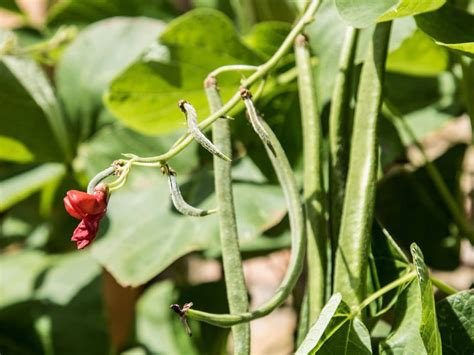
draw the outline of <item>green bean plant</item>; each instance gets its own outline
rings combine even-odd
[[[156,1],[68,1],[51,5],[44,27],[0,31],[0,165],[2,250],[1,254],[0,347],[1,354],[156,354],[250,354],[255,345],[251,322],[287,306],[299,315],[290,343],[296,354],[470,354],[474,352],[473,289],[458,290],[434,276],[430,269],[452,270],[461,265],[460,244],[468,248],[474,243],[474,228],[467,213],[459,181],[467,144],[456,144],[435,160],[427,153],[421,140],[444,124],[469,117],[473,128],[474,18],[470,2],[438,0],[368,0],[250,1],[208,2],[220,10],[200,7],[178,16],[179,9]],[[279,286],[264,303],[251,308],[243,265],[248,258],[289,247],[288,265]],[[222,280],[192,283],[192,257],[217,261],[222,270]],[[407,146],[417,151],[423,161],[417,166],[407,158]],[[5,1],[0,7],[22,14],[15,2]],[[75,252],[68,241],[70,232],[79,250]]]

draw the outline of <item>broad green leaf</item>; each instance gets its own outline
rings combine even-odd
[[[177,302],[177,291],[171,281],[164,281],[151,286],[140,299],[137,305],[136,326],[136,337],[138,342],[146,347],[147,350],[154,353],[173,354],[197,354],[196,349],[193,347],[191,339],[186,333],[182,323],[179,318],[169,307],[172,304]]]
[[[29,349],[26,353],[89,354],[101,354],[108,353],[110,348],[101,296],[100,267],[91,257],[89,252],[66,254],[59,256],[51,256],[36,252],[18,252],[2,257],[1,264],[2,276],[0,306],[0,348],[3,353],[13,353],[13,350],[24,345]]]
[[[402,169],[398,169],[380,181],[377,187],[375,212],[379,221],[400,244],[407,250],[412,242],[419,244],[424,250],[426,261],[429,265],[440,269],[451,270],[459,264],[459,244],[450,227],[452,223],[452,218],[445,204],[427,172],[426,167],[422,167],[413,172]],[[442,156],[433,162],[440,171],[443,178],[451,192],[455,197],[459,190],[459,173],[462,163],[466,146],[458,145],[450,149]]]
[[[436,11],[416,16],[415,18],[419,28],[435,40],[438,45],[445,47],[470,56],[474,55],[474,25],[474,15],[458,9],[447,4]]]
[[[435,10],[442,6],[446,0],[420,0],[416,1],[408,0],[380,0],[376,1],[356,0],[335,0],[336,6],[342,18],[351,25],[360,28],[367,27],[377,22],[389,21],[401,17],[410,16]]]
[[[95,131],[96,122],[100,113],[103,109],[102,96],[112,78],[124,69],[142,53],[145,48],[155,41],[158,35],[164,29],[164,22],[145,18],[112,18],[95,23],[80,33],[76,39],[67,49],[62,56],[57,69],[56,80],[59,95],[64,103],[66,111],[79,138],[86,138]]]
[[[387,70],[389,71],[418,76],[435,76],[443,71],[447,68],[449,62],[448,53],[442,48],[435,45],[429,37],[419,30],[417,30],[410,37],[403,41],[400,47],[394,51],[390,53],[387,59]]]
[[[23,145],[25,149],[33,154],[35,161],[61,161],[70,159],[72,154],[64,119],[52,88],[41,68],[32,60],[10,56],[2,56],[0,60],[0,113],[2,117],[0,121],[0,135],[17,141]],[[0,148],[0,156],[5,156],[7,151],[11,148],[11,143]]]
[[[184,116],[177,106],[179,99],[185,99],[196,107],[200,120],[210,114],[203,88],[203,81],[212,69],[228,64],[257,64],[258,57],[240,41],[230,19],[218,11],[209,9],[196,9],[172,21],[160,37],[159,41],[123,72],[113,80],[105,97],[106,104],[112,113],[129,127],[146,134],[154,134],[172,131],[182,126]],[[225,98],[236,91],[240,78],[239,74],[223,76],[220,80],[221,95]]]
[[[454,294],[436,304],[436,310],[442,342],[443,352],[444,355],[471,353],[474,351],[474,290],[471,289]]]
[[[21,12],[21,11],[17,4],[15,0],[0,0],[0,8],[6,9],[10,11],[17,12]]]
[[[151,170],[141,167],[134,167],[125,187],[113,193],[108,207],[107,218],[100,227],[104,236],[93,245],[93,254],[116,278],[122,285],[137,285],[147,282],[180,257],[190,252],[211,248],[215,249],[219,239],[217,217],[213,215],[201,218],[184,217],[174,210],[170,200],[167,179],[156,169]],[[247,179],[235,183],[234,190],[239,234],[243,244],[257,237],[263,232],[281,221],[286,211],[284,201],[277,186],[259,182],[262,176],[255,167],[248,163]],[[96,174],[118,157],[118,152],[129,147],[134,153],[141,154],[150,150],[157,154],[165,147],[169,146],[173,140],[169,137],[155,138],[147,137],[119,128],[109,127],[99,134],[88,144],[81,148],[80,164],[86,164],[89,176]],[[193,175],[186,174],[194,167],[197,158],[189,148],[169,162],[178,174],[178,182],[185,198],[190,204],[214,209],[213,182],[208,170],[201,166]],[[258,181],[248,180],[255,175]]]
[[[424,346],[422,338],[419,329],[421,322],[421,306],[420,289],[416,280],[414,280],[408,285],[398,298],[394,312],[395,317],[391,332],[386,339],[379,344],[379,353],[382,355],[407,355],[411,354],[428,355]]]
[[[369,332],[362,322],[352,314],[350,308],[342,300],[341,295],[337,293],[333,295],[323,309],[316,323],[312,326],[303,342],[296,352],[297,355],[310,354],[372,354]]]
[[[418,246],[414,242],[410,247],[410,249],[418,278],[418,284],[420,288],[421,308],[421,322],[419,328],[422,339],[428,354],[438,355],[442,355],[441,339],[436,316],[436,311],[433,290],[428,270],[424,262],[423,254]]]
[[[48,12],[48,26],[58,26],[62,24],[69,24],[73,23],[82,24],[92,23],[109,17],[120,16],[127,16],[131,17],[140,16],[154,17],[162,19],[168,18],[174,14],[175,10],[171,4],[166,1],[158,0],[149,0],[145,1],[141,0],[62,0],[64,1],[55,2]]]
[[[228,329],[214,327],[200,322],[188,321],[193,333],[192,337],[188,336],[180,319],[169,307],[173,303],[183,304],[187,302],[192,301],[201,308],[219,313],[228,311],[226,302],[224,282],[203,284],[182,289],[178,288],[170,281],[164,281],[155,284],[146,291],[137,304],[137,315],[136,340],[150,352],[157,354],[200,354],[204,353],[219,354],[224,350],[227,339]]]
[[[321,107],[331,99],[334,83],[334,79],[338,72],[339,58],[343,41],[347,26],[341,19],[332,1],[324,1],[321,5],[316,16],[316,20],[307,26],[306,30],[308,34],[312,52],[318,57],[318,63],[315,67],[319,99]],[[397,50],[405,40],[411,36],[416,29],[416,23],[412,18],[407,17],[398,19],[393,23],[389,45],[389,52]],[[373,33],[373,26],[360,31],[357,46],[355,64],[363,62],[365,55]]]
[[[66,168],[64,165],[56,163],[46,163],[15,176],[9,178],[0,182],[1,199],[0,204],[0,213],[8,209],[8,208],[26,198],[50,184],[55,183],[63,177],[66,172]]]

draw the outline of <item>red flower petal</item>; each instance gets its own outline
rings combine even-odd
[[[90,194],[80,191],[75,190],[71,190],[67,192],[67,197],[71,205],[74,206],[75,210],[81,211],[84,214],[97,214],[101,213],[106,209],[105,193],[95,194]]]
[[[81,219],[86,216],[85,215],[81,210],[75,208],[75,205],[71,203],[70,199],[66,196],[63,201],[64,201],[65,208],[68,213],[73,217],[77,219]]]
[[[104,213],[96,215],[89,215],[84,218],[81,221],[74,231],[71,240],[75,241],[78,249],[82,249],[88,246],[95,238],[98,232],[99,228],[99,224],[101,219],[104,215]]]

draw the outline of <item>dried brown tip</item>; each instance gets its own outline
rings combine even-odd
[[[204,86],[206,89],[209,88],[217,88],[217,78],[214,76],[208,76],[204,81]]]
[[[299,34],[295,39],[295,44],[299,46],[306,46],[308,44],[309,40],[308,36],[305,34]]]
[[[184,107],[185,104],[188,103],[186,100],[179,100],[178,103],[179,108],[180,108],[183,113],[186,113],[186,109]]]
[[[241,98],[245,100],[246,99],[251,99],[252,97],[252,96],[251,92],[247,89],[243,87],[240,87],[240,92]]]

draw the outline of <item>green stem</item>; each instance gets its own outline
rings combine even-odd
[[[226,65],[218,68],[211,72],[208,76],[209,77],[216,77],[221,74],[225,72],[244,71],[254,71],[258,70],[258,66],[248,65],[242,65],[236,64],[238,65]]]
[[[448,295],[456,294],[459,291],[454,288],[448,285],[442,281],[432,276],[430,276],[430,277],[432,284],[440,290]]]
[[[468,59],[463,56],[459,55],[458,60],[461,66],[462,70],[461,89],[461,93],[464,103],[466,107],[467,113],[470,119],[471,127],[471,141],[474,145],[474,62],[471,58],[471,64],[468,63]]]
[[[352,314],[359,314],[364,308],[377,299],[393,289],[399,286],[409,282],[414,279],[418,276],[414,270],[410,272],[381,288],[372,294],[360,303],[360,304]]]
[[[303,29],[307,24],[311,22],[320,4],[320,0],[312,0],[306,11],[295,25],[278,49],[268,61],[259,67],[257,71],[248,78],[242,81],[242,86],[249,88],[258,81],[265,77],[276,65],[279,61],[288,51],[293,44],[296,37]],[[134,163],[152,163],[146,165],[153,166],[159,166],[160,162],[167,161],[176,155],[188,146],[194,140],[187,132],[179,141],[179,143],[174,145],[168,152],[154,157],[137,157]],[[199,128],[203,131],[217,120],[228,112],[240,102],[240,93],[238,90],[220,109],[213,113],[199,124]]]
[[[474,244],[474,229],[470,224],[460,205],[452,195],[441,174],[436,165],[431,162],[424,149],[409,125],[403,118],[398,115],[393,113],[394,112],[384,105],[383,110],[384,114],[393,120],[395,120],[410,138],[422,156],[428,173],[438,191],[449,210],[455,223],[462,234],[468,238]]]
[[[326,225],[324,216],[326,207],[325,203],[326,197],[323,179],[323,144],[320,119],[316,98],[314,78],[311,65],[309,48],[307,38],[303,35],[299,35],[295,41],[295,55],[298,72],[298,83],[303,133],[304,177],[304,204],[306,221],[307,249],[308,276],[309,324],[314,324],[325,304],[325,292],[327,272],[327,261],[326,246],[327,240]]]
[[[246,322],[262,317],[268,314],[283,303],[290,294],[296,283],[303,269],[305,249],[305,244],[304,221],[299,192],[294,175],[283,148],[274,133],[266,123],[262,122],[264,128],[267,133],[274,152],[266,146],[267,154],[271,161],[276,173],[284,194],[287,206],[291,231],[292,248],[289,265],[284,278],[274,295],[265,303],[253,311],[233,314],[216,314],[195,310],[191,308],[187,313],[188,317],[222,327],[227,327]]]
[[[223,265],[229,309],[231,313],[247,312],[249,306],[240,252],[235,211],[234,206],[232,187],[231,162],[222,160],[218,157],[214,157],[214,177],[219,219],[220,235]],[[232,152],[230,134],[230,126],[228,120],[222,119],[216,122],[213,126],[213,141],[217,148],[227,156],[232,157]],[[233,341],[235,354],[250,354],[250,327],[249,323],[245,323],[232,327]],[[222,105],[221,97],[218,91],[216,77],[209,77],[205,82],[205,89],[211,112],[217,111]]]
[[[330,169],[329,173],[330,177],[330,182],[329,186],[330,194],[330,205],[331,239],[334,246],[337,244],[337,240],[342,213],[350,149],[351,124],[350,109],[351,94],[353,81],[354,61],[356,50],[359,30],[348,26],[341,51],[339,66],[339,70],[335,82],[331,103],[329,122]]]
[[[383,77],[391,25],[389,21],[377,25],[367,52],[360,78],[354,121],[350,160],[339,236],[335,262],[335,275],[334,284],[335,292],[340,292],[344,300],[352,307],[358,304],[366,297],[366,285],[368,258],[370,247],[370,236],[373,219],[375,196],[375,187],[377,180],[377,164],[378,160],[377,139],[377,125],[382,96]]]

